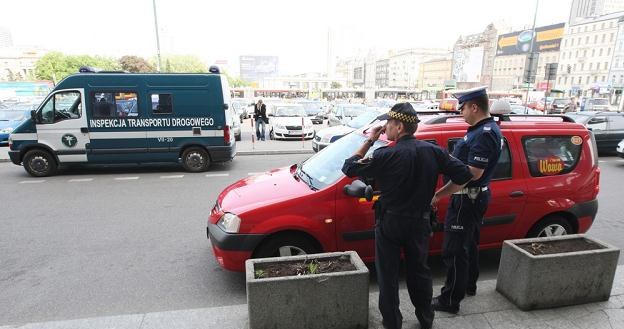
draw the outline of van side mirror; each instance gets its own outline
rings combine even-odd
[[[372,187],[366,184],[360,180],[355,180],[350,184],[345,185],[342,192],[346,195],[359,198],[364,197],[367,201],[371,201],[373,197],[374,193]]]
[[[36,112],[37,114],[36,110],[31,110],[30,115],[31,113],[31,118],[33,121],[33,122],[37,123],[37,117]]]

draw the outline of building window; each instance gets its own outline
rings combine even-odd
[[[606,39],[606,34],[603,34],[602,37],[602,43],[604,43]]]
[[[589,36],[586,36],[585,40],[585,44],[588,44],[589,42]]]
[[[593,64],[594,63],[589,63],[589,70],[592,70]]]
[[[614,40],[614,33],[611,33],[610,36],[610,42],[613,42]]]
[[[590,76],[587,76],[586,79],[586,83],[587,85],[590,81]]]
[[[606,77],[604,76],[602,76],[602,82],[605,82],[606,81]]]
[[[581,37],[578,37],[577,43],[580,47],[581,43]]]
[[[576,62],[573,66],[573,70],[576,71],[577,66]]]
[[[599,52],[599,56],[602,56],[603,54],[603,48],[600,48]]]
[[[605,70],[609,69],[608,68],[608,62],[603,63],[605,64],[604,67]]]
[[[598,78],[597,76],[594,76],[593,82],[595,82],[593,83],[597,82]]]
[[[596,44],[598,40],[598,35],[595,35],[594,38],[594,44]]]
[[[582,80],[582,77],[580,76],[579,75],[577,84],[581,84]]]
[[[592,49],[592,57],[596,56],[595,55],[595,49]]]
[[[607,56],[611,55],[610,54],[610,48],[608,48],[607,52]]]
[[[570,40],[570,46],[573,47],[574,45],[574,40],[572,37]]]
[[[584,69],[584,63],[581,63],[581,65],[580,70],[583,71]]]
[[[561,84],[561,77],[558,77],[557,81],[559,81],[556,83]]]
[[[568,77],[564,77],[564,85],[568,85],[567,84]]]
[[[604,21],[601,25],[601,29],[604,29],[605,25]]]

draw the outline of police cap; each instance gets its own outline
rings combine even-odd
[[[410,103],[406,102],[404,103],[398,103],[393,106],[388,112],[377,117],[378,120],[386,120],[393,119],[404,122],[409,123],[417,123],[421,121],[418,118],[417,114]]]
[[[453,96],[457,99],[459,104],[458,108],[460,111],[465,102],[469,101],[478,97],[487,96],[486,86],[480,86],[482,87],[477,87],[465,90],[459,90],[452,93]]]

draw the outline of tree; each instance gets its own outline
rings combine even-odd
[[[155,72],[155,68],[143,58],[136,56],[125,55],[121,57],[118,62],[121,67],[121,69],[132,73],[144,73]]]
[[[343,86],[338,82],[335,81],[331,82],[331,86],[330,84],[331,89],[339,89]]]
[[[246,87],[251,85],[250,83],[244,80],[239,77],[233,77],[230,75],[224,69],[222,72],[226,77],[228,81],[229,86],[234,88],[239,87]]]
[[[169,56],[163,56],[163,62],[165,63],[164,68],[161,68],[162,72],[177,73],[203,73],[207,72],[207,68],[205,64],[196,56],[190,55],[173,55]],[[153,58],[151,62],[155,66],[157,59]]]
[[[104,70],[119,70],[120,66],[115,59],[109,57],[81,55],[66,55],[60,52],[50,52],[37,61],[35,65],[35,76],[39,79],[48,80],[52,80],[55,84],[62,79],[69,75],[78,73],[81,66],[89,66]]]

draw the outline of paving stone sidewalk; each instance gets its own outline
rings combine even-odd
[[[602,329],[624,329],[624,265],[618,267],[610,300],[603,302],[551,309],[524,312],[518,309],[504,297],[495,291],[496,280],[491,280],[479,282],[478,296],[466,298],[458,315],[452,315],[438,312],[433,327],[437,329]],[[229,306],[150,313],[113,316],[49,322],[0,326],[0,329],[76,329],[82,328],[99,329],[242,329],[248,329],[247,304]],[[406,290],[400,290],[401,310],[404,317],[403,328],[419,328]],[[372,292],[369,296],[369,329],[381,329],[381,318],[377,308],[378,292]],[[292,329],[306,327],[299,324],[293,324]],[[440,287],[436,285],[434,292],[439,291]]]

